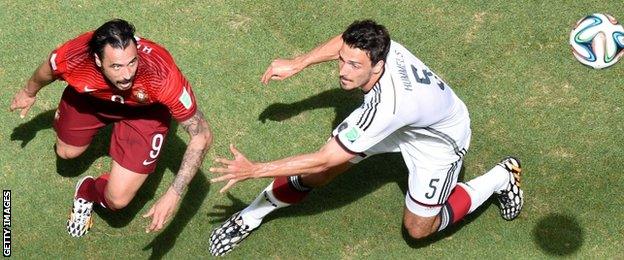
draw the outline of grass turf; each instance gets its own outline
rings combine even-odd
[[[556,256],[615,258],[623,256],[624,229],[619,221],[624,218],[623,178],[618,167],[622,160],[621,135],[623,129],[621,63],[605,70],[592,70],[575,61],[567,43],[569,30],[580,17],[593,12],[607,12],[624,21],[624,9],[619,1],[310,1],[153,1],[147,2],[107,1],[0,1],[0,79],[4,87],[1,106],[8,108],[11,99],[39,63],[57,45],[116,16],[133,22],[141,35],[166,46],[194,88],[199,103],[215,132],[215,142],[203,167],[189,189],[176,216],[161,234],[144,234],[148,222],[140,217],[170,185],[188,138],[180,128],[169,136],[159,167],[127,209],[116,214],[98,213],[91,233],[82,239],[71,239],[64,229],[74,185],[81,175],[97,175],[109,169],[108,130],[99,135],[85,155],[74,161],[57,161],[52,148],[55,136],[50,123],[64,84],[56,82],[42,90],[28,117],[22,120],[14,113],[0,112],[1,168],[0,187],[13,191],[13,255],[22,258],[161,258],[193,258],[210,256],[207,250],[208,233],[225,217],[249,203],[270,180],[255,180],[239,184],[226,196],[217,193],[222,184],[209,184],[208,168],[216,155],[228,155],[228,143],[234,143],[253,160],[268,160],[314,150],[321,146],[334,125],[358,105],[358,94],[337,90],[336,64],[317,65],[291,79],[262,86],[258,80],[271,59],[301,54],[343,30],[354,19],[372,18],[387,26],[393,38],[403,44],[447,81],[468,106],[471,113],[473,138],[463,174],[466,181],[484,172],[505,155],[514,154],[523,160],[526,206],[518,221],[506,222],[498,216],[498,209],[490,203],[448,232],[421,243],[406,239],[400,227],[407,173],[398,154],[369,159],[308,198],[302,205],[278,211],[231,254],[231,258],[416,258],[435,257],[540,258]]]

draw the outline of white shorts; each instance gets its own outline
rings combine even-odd
[[[397,152],[401,153],[409,172],[408,189],[405,199],[405,205],[410,212],[422,217],[431,217],[437,215],[456,185],[462,163],[470,141],[470,131],[468,126],[464,139],[451,144],[442,142],[438,139],[431,138],[424,134],[412,133],[408,135],[400,131],[394,133],[364,152],[365,156],[357,156],[349,162],[357,163],[373,155],[382,153]]]

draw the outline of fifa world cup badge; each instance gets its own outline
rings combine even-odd
[[[149,99],[149,97],[145,90],[141,89],[137,89],[133,91],[133,95],[135,100],[140,103],[147,103]]]
[[[356,141],[360,136],[359,128],[358,130],[356,127],[352,127],[345,135],[347,139],[348,140],[352,143]]]

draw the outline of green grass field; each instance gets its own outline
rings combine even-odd
[[[447,81],[471,111],[473,138],[464,166],[463,177],[466,181],[486,171],[508,153],[522,159],[524,169],[525,209],[517,220],[508,223],[500,218],[496,204],[489,203],[447,232],[420,243],[407,239],[402,229],[402,216],[407,173],[399,154],[368,159],[323,189],[316,190],[303,204],[278,211],[227,257],[291,259],[312,258],[510,258],[624,258],[624,195],[622,132],[624,127],[623,63],[604,70],[592,70],[573,59],[567,36],[577,19],[594,12],[607,12],[624,22],[624,5],[619,1],[218,1],[20,1],[0,0],[0,68],[1,96],[0,131],[0,188],[12,190],[12,255],[18,258],[208,258],[208,236],[211,230],[232,213],[242,209],[271,181],[267,179],[242,182],[225,195],[217,193],[223,184],[209,184],[212,157],[229,155],[227,147],[232,142],[253,160],[268,160],[313,151],[322,145],[333,127],[359,105],[359,94],[339,90],[335,63],[317,65],[288,80],[263,86],[258,81],[272,58],[298,56],[338,33],[355,19],[372,18],[387,26],[393,39],[403,44]],[[159,234],[144,233],[148,221],[141,217],[170,185],[186,145],[187,136],[182,129],[170,133],[160,164],[128,208],[114,214],[98,211],[92,231],[80,240],[69,237],[64,228],[76,182],[83,175],[98,175],[109,169],[108,149],[110,129],[103,130],[83,157],[70,161],[57,160],[53,148],[55,134],[50,125],[64,85],[58,82],[43,89],[29,115],[24,119],[7,111],[12,97],[51,50],[59,44],[116,16],[131,21],[137,27],[138,33],[167,47],[192,85],[200,106],[211,124],[216,138],[201,172],[194,179],[173,221]]]

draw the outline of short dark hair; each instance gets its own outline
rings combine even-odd
[[[89,50],[92,55],[96,53],[101,60],[102,58],[104,47],[109,43],[113,48],[124,49],[129,46],[130,42],[137,44],[135,37],[134,39],[135,27],[127,21],[120,19],[114,19],[105,23],[94,31],[94,33],[89,43]]]
[[[390,35],[384,26],[379,24],[372,20],[364,20],[360,21],[356,21],[349,25],[342,35],[343,40],[350,48],[357,48],[366,51],[371,61],[372,65],[374,65],[381,60],[385,60],[390,48]]]

